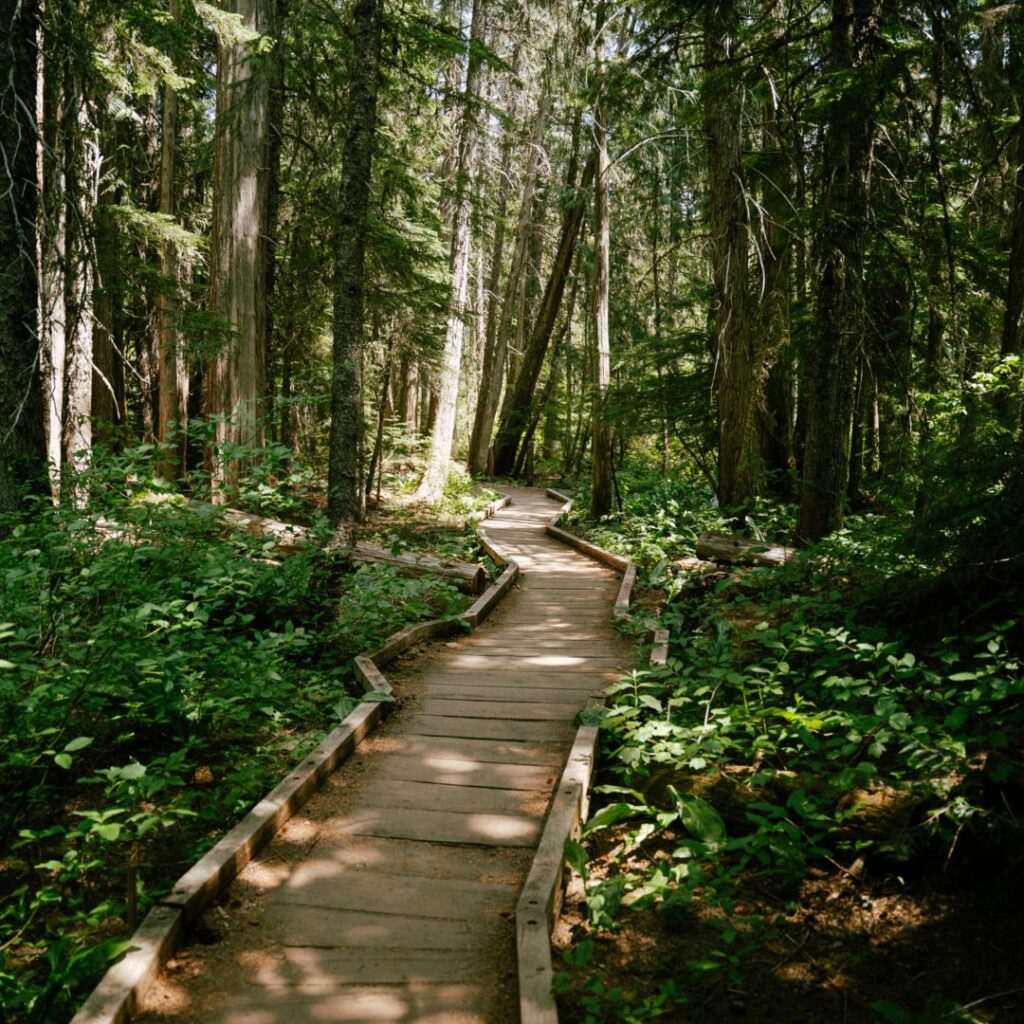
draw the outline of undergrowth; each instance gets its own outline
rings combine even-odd
[[[4,1021],[65,1021],[107,965],[125,949],[132,926],[203,852],[361,699],[351,671],[354,657],[409,622],[457,615],[468,602],[455,588],[436,578],[411,579],[374,564],[344,572],[312,548],[281,559],[270,541],[225,527],[215,507],[157,496],[168,489],[154,472],[155,450],[146,446],[96,461],[81,490],[90,494],[86,507],[44,504],[0,522],[0,899],[0,1004]],[[281,472],[273,452],[242,475],[241,503],[254,511],[309,520],[303,472]]]
[[[1024,676],[1018,655],[1018,620],[1009,617],[951,635],[926,637],[883,611],[878,599],[888,579],[928,590],[945,568],[916,554],[896,517],[854,516],[846,528],[787,569],[727,568],[707,575],[679,569],[671,562],[691,554],[699,531],[734,526],[686,483],[625,479],[625,513],[598,524],[582,524],[590,537],[637,560],[667,600],[659,623],[671,633],[668,665],[635,672],[614,685],[602,731],[603,771],[597,806],[580,844],[568,843],[566,858],[584,880],[587,928],[565,952],[566,970],[557,978],[568,1020],[588,1023],[655,1019],[684,1004],[715,976],[740,985],[747,960],[761,948],[769,923],[744,907],[743,894],[764,889],[794,893],[811,868],[823,864],[841,873],[901,876],[992,856],[1023,838],[1011,784],[1020,786],[1021,768],[1015,747],[1024,728]],[[717,936],[703,955],[673,967],[657,987],[636,989],[589,969],[595,940],[624,926],[635,912],[653,910],[679,928],[711,924]],[[762,501],[748,525],[748,534],[764,540],[782,539],[791,525],[790,510]],[[910,1010],[880,1002],[873,1008],[879,1019],[919,1020]],[[603,870],[592,878],[592,859],[601,854]],[[943,993],[933,993],[932,1003],[946,1005]]]

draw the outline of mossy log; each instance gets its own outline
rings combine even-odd
[[[429,556],[406,552],[396,554],[381,546],[362,541],[358,541],[349,547],[341,549],[351,561],[389,565],[402,575],[442,577],[463,592],[476,596],[483,592],[487,584],[487,573],[481,565],[443,560]],[[309,530],[303,527],[232,509],[221,509],[221,514],[226,522],[273,540],[277,551],[283,554],[293,554],[314,542]]]
[[[777,567],[796,561],[799,556],[798,550],[793,547],[770,544],[737,536],[711,533],[702,533],[696,545],[696,553],[699,558],[734,564],[740,564]]]

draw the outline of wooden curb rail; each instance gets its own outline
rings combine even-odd
[[[599,728],[596,724],[583,724],[578,728],[570,755],[553,800],[531,868],[516,906],[516,938],[520,1015],[521,1024],[558,1024],[557,1004],[552,993],[553,971],[551,956],[551,934],[562,904],[565,840],[579,836],[589,806],[589,792],[596,757]],[[592,558],[624,574],[613,611],[616,618],[625,619],[630,616],[630,603],[636,579],[635,564],[560,528],[556,523],[572,506],[572,498],[548,488],[547,496],[564,503],[545,528],[548,534]],[[655,632],[651,663],[664,664],[667,659],[668,632],[663,629]],[[601,705],[590,705],[589,711]]]
[[[435,620],[401,629],[379,648],[356,657],[354,673],[367,694],[376,698],[358,706],[230,831],[180,878],[168,896],[153,907],[131,937],[128,954],[111,966],[73,1018],[70,1024],[124,1024],[137,1011],[142,998],[189,925],[196,919],[288,820],[298,811],[379,722],[392,689],[380,669],[403,652],[425,640],[460,631],[459,619],[475,629],[508,591],[519,574],[519,566],[481,536],[482,546],[495,563],[504,567],[500,577],[456,620]],[[473,516],[478,522],[490,517],[512,502],[504,495]]]

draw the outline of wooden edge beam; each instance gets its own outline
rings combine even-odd
[[[73,1018],[71,1024],[125,1024],[137,1010],[141,997],[158,975],[164,962],[174,949],[183,929],[183,915],[179,909],[158,905],[153,907],[130,939],[130,948],[126,955],[109,969]]]
[[[650,653],[649,662],[652,667],[659,667],[667,664],[669,650],[668,648],[670,635],[668,629],[655,629],[653,635],[653,646]]]
[[[597,726],[581,726],[578,730],[543,830],[538,848],[516,906],[516,939],[520,1016],[521,1024],[558,1024],[558,1015],[552,989],[553,973],[550,944],[551,932],[561,907],[565,840],[578,837],[586,812],[587,797],[595,759],[598,735]]]

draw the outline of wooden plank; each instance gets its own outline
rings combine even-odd
[[[522,885],[521,868],[526,854],[520,849],[501,850],[482,847],[462,847],[455,856],[450,848],[423,843],[371,836],[335,833],[333,818],[321,823],[316,844],[293,868],[291,874],[307,872],[311,875],[361,871],[382,872],[417,879],[425,886],[438,879],[465,880],[512,885],[518,889]],[[544,792],[550,793],[550,784]]]
[[[345,947],[358,947],[366,950],[384,948],[403,950],[471,950],[479,940],[483,926],[463,921],[449,921],[445,928],[439,928],[436,920],[362,911],[333,910],[315,907],[277,905],[267,907],[265,913],[267,919],[280,937],[281,945],[287,947],[334,949]]]
[[[386,984],[390,985],[471,982],[478,981],[480,970],[478,959],[472,952],[457,952],[449,950],[396,950],[380,949],[366,950],[360,947],[326,949],[286,947],[273,960],[273,982],[262,981],[260,988],[276,996],[286,989],[296,993],[321,993],[335,991],[343,986]]]
[[[532,650],[572,653],[592,651],[596,643],[606,643],[617,649],[626,647],[622,642],[610,634],[595,633],[589,636],[579,635],[574,638],[563,637],[559,633],[547,638],[536,636],[529,638],[527,634],[496,633],[489,635],[474,636],[471,642],[466,638],[440,645],[439,650],[477,650],[481,653],[489,652],[493,649],[502,650],[512,647],[516,647],[521,650],[525,644]],[[627,660],[630,654],[623,654]]]
[[[419,678],[425,682],[440,681],[477,680],[496,687],[507,686],[513,690],[517,685],[571,689],[600,688],[621,678],[625,670],[613,671],[603,666],[598,666],[578,672],[571,672],[565,669],[549,670],[529,666],[493,668],[474,668],[444,665],[431,665],[420,674]]]
[[[506,814],[535,815],[545,813],[549,797],[548,788],[529,790],[506,788],[487,788],[470,785],[445,785],[411,780],[376,778],[361,786],[353,798],[361,806],[429,808],[441,808],[462,813],[483,813],[492,812]]]
[[[266,906],[285,905],[316,907],[329,910],[362,911],[372,907],[374,913],[463,920],[474,920],[487,914],[513,911],[518,891],[516,886],[468,880],[434,879],[427,883],[423,879],[368,871],[324,871],[322,864],[319,870],[294,872],[285,885],[271,890],[266,896]]]
[[[619,668],[625,660],[622,654],[604,649],[602,644],[595,643],[588,652],[579,652],[570,653],[546,650],[537,651],[525,650],[521,647],[502,649],[488,648],[484,650],[447,653],[442,661],[445,666],[490,669],[497,663],[512,663],[518,668],[520,663],[533,667],[562,670],[571,669],[589,669],[595,667]]]
[[[218,1004],[218,1019],[226,1024],[322,1024],[327,1021],[337,1024],[405,1024],[412,1021],[435,1022],[446,1024],[488,1024],[493,1018],[494,992],[483,989],[479,984],[440,984],[394,985],[346,985],[336,990],[301,992],[275,986],[229,997]]]
[[[444,844],[510,847],[534,847],[540,835],[542,825],[538,817],[490,813],[466,813],[418,808],[376,808],[355,811],[337,821],[336,826],[341,832],[355,834]]]
[[[558,744],[486,740],[424,736],[393,736],[382,742],[386,742],[389,752],[426,759],[440,758],[445,760],[460,759],[485,763],[499,763],[549,766],[563,763],[564,751]]]
[[[575,714],[589,698],[603,699],[604,689],[590,685],[566,688],[552,687],[535,687],[519,685],[514,688],[496,687],[485,682],[462,681],[454,680],[431,682],[427,691],[428,697],[423,699],[460,699],[507,703],[523,706],[532,706],[540,710],[546,705],[555,705],[562,712]]]
[[[511,718],[487,718],[424,714],[419,713],[403,718],[403,729],[406,735],[470,738],[477,739],[554,743],[566,741],[572,733],[568,722],[546,721],[518,721]]]
[[[549,722],[572,721],[580,705],[576,703],[546,704],[534,704],[531,699],[497,700],[473,700],[436,696],[429,696],[416,701],[417,714],[455,716],[470,718],[493,718],[512,717],[519,721],[542,721]]]
[[[392,754],[381,760],[377,770],[381,778],[428,782],[440,785],[470,786],[488,788],[533,789],[550,788],[558,777],[555,766],[511,763],[490,763],[463,757],[432,757],[428,760],[418,757]]]

